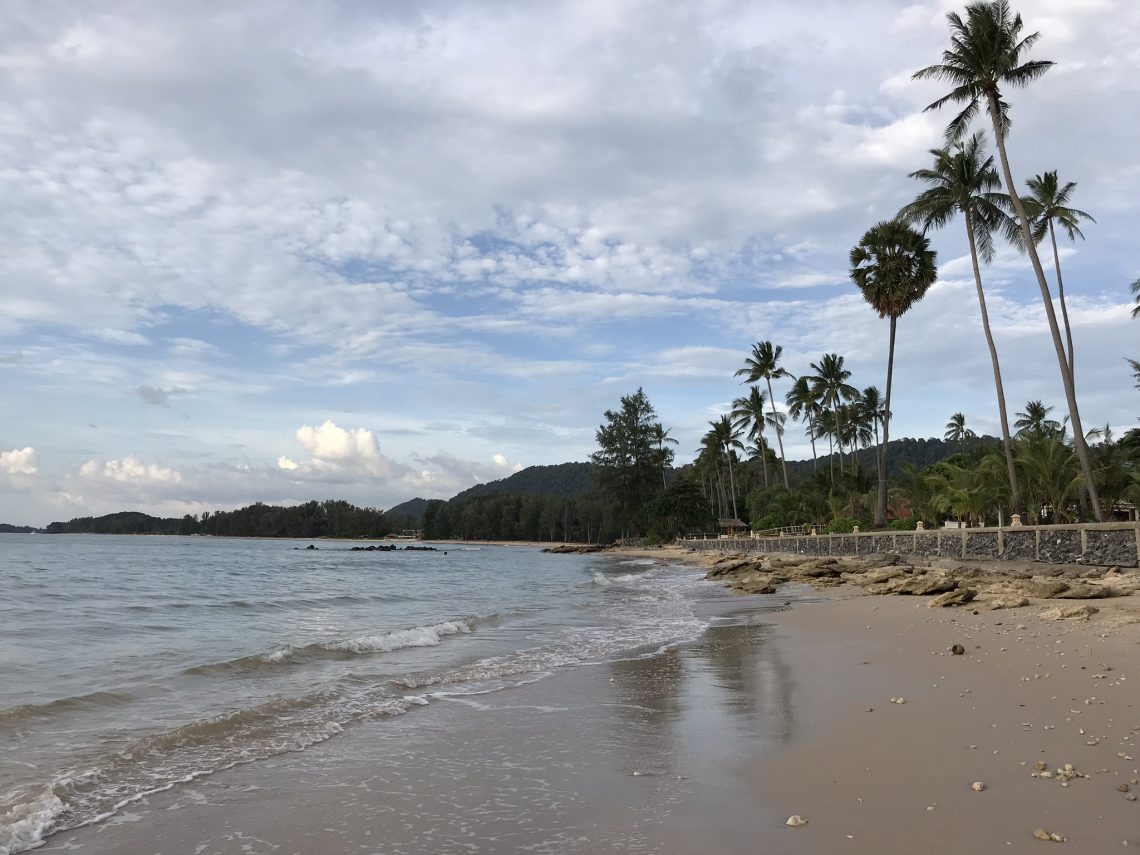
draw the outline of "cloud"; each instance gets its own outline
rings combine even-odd
[[[36,452],[33,447],[28,446],[21,449],[15,449],[8,451],[0,452],[0,472],[13,476],[28,476],[37,474]]]
[[[381,453],[379,445],[372,431],[362,428],[342,429],[329,419],[317,427],[303,426],[296,431],[296,438],[312,456],[314,466],[331,466],[364,472],[372,475],[390,477],[400,473],[403,467]]]
[[[177,471],[156,463],[146,463],[132,454],[120,459],[103,460],[93,459],[88,461],[79,468],[78,474],[83,478],[95,481],[106,481],[122,484],[163,485],[178,484],[183,480],[182,475]]]

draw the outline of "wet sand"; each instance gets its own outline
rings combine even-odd
[[[1140,847],[1140,785],[1140,624],[1132,622],[1131,596],[1085,621],[1049,620],[1038,606],[997,611],[926,608],[927,598],[870,596],[849,586],[830,589],[821,601],[780,608],[785,599],[816,596],[806,588],[791,585],[770,596],[713,595],[704,606],[717,622],[701,639],[644,659],[577,668],[504,693],[436,700],[397,719],[366,722],[315,749],[224,772],[148,799],[104,825],[51,837],[45,851],[79,850],[85,853],[593,852],[674,853],[892,853],[1035,852],[1053,845],[1088,854]],[[1035,840],[1036,828],[1064,836],[1065,844]],[[1055,774],[1067,764],[1081,775],[1064,782]],[[797,829],[784,824],[792,813],[809,821]]]

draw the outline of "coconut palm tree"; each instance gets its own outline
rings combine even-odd
[[[735,372],[735,376],[744,376],[747,383],[755,383],[762,378],[767,381],[768,391],[768,398],[774,414],[776,413],[774,394],[772,388],[772,378],[788,377],[788,372],[778,365],[782,352],[782,346],[774,345],[769,340],[754,344],[750,355],[745,361],[745,366]],[[782,433],[778,428],[776,432],[778,443],[785,490],[789,488],[787,470],[782,441]]]
[[[851,372],[844,368],[844,357],[833,353],[823,355],[819,363],[811,363],[810,366],[815,373],[808,378],[813,396],[820,406],[821,410],[816,419],[816,425],[822,425],[829,438],[829,453],[834,457],[831,443],[833,435],[838,433],[836,407],[842,403],[854,400],[858,395],[858,389],[847,382],[851,376]],[[843,446],[840,442],[839,454],[842,470],[842,458]],[[834,483],[834,460],[831,459],[832,480]],[[830,409],[830,413],[822,412],[823,408]]]
[[[670,436],[671,430],[665,428],[658,422],[651,427],[652,436],[652,440],[658,444],[658,453],[661,461],[663,490],[667,489],[666,476],[666,472],[668,465],[672,458],[672,451],[666,448],[667,444],[678,445],[678,441]]]
[[[963,213],[982,324],[992,365],[1012,507],[1015,513],[1020,509],[1020,493],[1010,432],[999,358],[990,325],[978,259],[988,262],[994,257],[993,233],[998,230],[1011,237],[1016,226],[1004,211],[1009,198],[999,192],[1000,182],[991,156],[986,157],[984,151],[984,135],[978,133],[962,144],[929,151],[934,157],[933,167],[911,173],[911,177],[926,184],[928,188],[900,211],[900,218],[921,225],[924,231],[946,226],[958,212]]]
[[[1133,377],[1136,382],[1136,388],[1140,391],[1140,361],[1129,358],[1125,360],[1128,362],[1133,373]]]
[[[1020,15],[1013,12],[1007,0],[982,0],[967,5],[965,19],[953,12],[946,15],[950,26],[952,47],[943,52],[941,63],[921,69],[912,75],[913,79],[936,79],[951,84],[951,91],[927,106],[926,110],[936,110],[949,103],[964,104],[963,108],[947,127],[947,138],[952,141],[961,139],[984,105],[989,115],[1002,168],[1003,178],[1041,294],[1056,354],[1074,433],[1074,445],[1097,521],[1103,521],[1077,401],[1076,391],[1045,275],[1030,229],[1030,221],[1013,179],[1005,142],[1011,126],[1008,103],[1003,98],[1002,87],[1023,87],[1042,77],[1054,63],[1046,60],[1023,61],[1024,56],[1040,38],[1040,32],[1021,37],[1023,25]]]
[[[1027,402],[1025,412],[1017,413],[1014,425],[1018,428],[1017,437],[1037,437],[1061,433],[1061,424],[1055,420],[1049,418],[1049,413],[1053,412],[1054,406],[1045,406],[1041,400],[1032,400]]]
[[[1069,370],[1075,381],[1075,361],[1071,328],[1068,315],[1055,232],[1054,221],[1062,227],[1071,241],[1085,238],[1078,224],[1085,219],[1095,223],[1095,219],[1088,213],[1068,206],[1069,199],[1077,186],[1075,182],[1067,182],[1062,188],[1056,171],[1050,171],[1028,180],[1027,185],[1029,193],[1024,200],[1026,211],[1031,220],[1031,231],[1034,242],[1041,243],[1047,234],[1051,241],[1058,287],[1058,292],[1067,346]]]
[[[808,377],[800,375],[795,381],[786,396],[785,401],[788,407],[788,411],[792,418],[797,420],[804,419],[808,425],[807,433],[811,444],[813,461],[813,472],[817,471],[817,458],[815,445],[816,431],[815,421],[820,409],[820,405],[811,388]]]
[[[1140,278],[1131,283],[1130,288],[1131,292],[1136,296],[1137,305],[1133,309],[1130,316],[1134,318],[1140,317]]]
[[[944,439],[949,442],[958,442],[960,446],[960,453],[964,453],[965,449],[965,441],[976,436],[976,434],[966,426],[965,418],[963,413],[959,412],[952,415],[946,426],[946,431],[944,435]]]
[[[879,457],[879,491],[875,514],[875,525],[880,526],[885,523],[887,510],[887,455],[886,444],[889,440],[890,407],[897,319],[922,298],[937,278],[936,255],[924,235],[899,219],[879,222],[870,228],[850,253],[851,277],[867,302],[884,318],[890,318],[890,324],[882,452]]]
[[[738,430],[747,432],[747,438],[757,444],[762,463],[765,488],[769,486],[769,482],[764,435],[764,430],[767,425],[772,424],[766,410],[767,402],[764,392],[757,386],[752,386],[748,396],[735,399],[730,417],[734,420],[733,427]]]
[[[710,421],[711,435],[723,455],[727,458],[730,486],[731,503],[733,518],[738,518],[733,463],[734,451],[743,449],[743,445],[739,440],[740,432],[738,428],[734,426],[731,418],[727,414],[714,421]]]

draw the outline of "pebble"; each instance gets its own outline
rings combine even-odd
[[[893,697],[889,699],[891,704],[902,704],[906,703],[905,698],[901,697]]]
[[[960,644],[954,644],[949,648],[951,653],[954,655],[963,655],[966,649]]]
[[[978,781],[974,781],[971,786],[972,790],[976,792],[982,792],[985,788],[984,782]]]
[[[792,815],[786,820],[786,825],[790,827],[800,827],[807,824],[808,820],[799,815]]]

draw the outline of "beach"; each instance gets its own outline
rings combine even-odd
[[[857,586],[839,583],[820,590],[792,581],[771,594],[740,595],[711,580],[702,582],[695,604],[705,630],[657,649],[554,669],[542,679],[522,680],[508,690],[444,693],[402,715],[360,719],[320,746],[237,766],[147,796],[104,822],[50,836],[43,850],[93,853],[582,852],[736,853],[1031,852],[1057,844],[1079,852],[1105,852],[1140,846],[1139,786],[1140,677],[1135,676],[1140,630],[1134,596],[1097,601],[1099,611],[1085,618],[1045,618],[1057,604],[1035,598],[1025,607],[990,610],[984,596],[962,608],[930,608],[931,596],[874,596]],[[683,564],[708,566],[715,556],[663,548],[606,555],[611,587],[637,572],[656,573]],[[785,824],[795,814],[807,822],[796,828]],[[1038,840],[1034,831],[1066,841]]]

